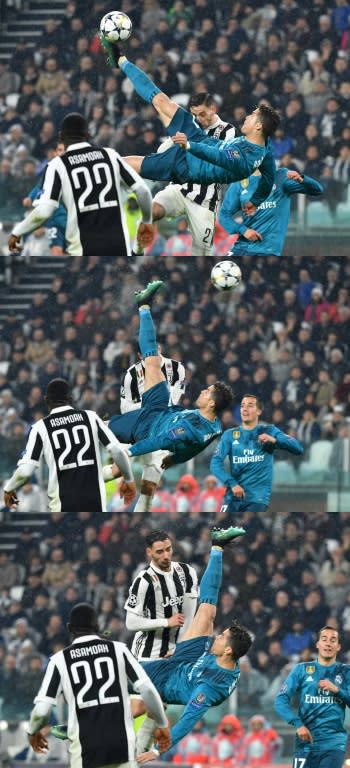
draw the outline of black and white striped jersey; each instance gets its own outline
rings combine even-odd
[[[216,183],[208,184],[200,184],[191,182],[187,182],[182,185],[180,190],[183,196],[203,207],[212,211],[216,211],[220,198],[221,185]],[[235,137],[235,129],[230,123],[223,121],[219,118],[214,125],[209,128],[206,132],[208,136],[212,136],[222,140]]]
[[[129,590],[129,594],[124,607],[126,611],[139,619],[139,630],[135,634],[131,650],[138,659],[164,657],[168,651],[173,651],[177,642],[186,630],[196,611],[198,592],[198,578],[194,568],[185,563],[172,562],[171,572],[163,572],[152,563],[138,574],[134,580]],[[180,612],[185,614],[185,624],[181,629],[168,627],[167,619]],[[132,625],[136,628],[135,620]]]
[[[63,155],[50,161],[45,170],[42,193],[38,199],[37,204],[53,201],[58,205],[61,200],[67,210],[66,238],[70,255],[126,256],[130,254],[130,245],[127,224],[122,204],[121,187],[129,189],[140,182],[140,178],[115,150],[91,145],[85,141],[70,145]]]
[[[120,391],[121,396],[120,405],[121,413],[125,413],[140,408],[142,396],[144,391],[144,383],[145,367],[142,360],[129,368],[122,379]],[[169,399],[169,405],[177,405],[185,391],[185,369],[182,363],[162,356],[162,363],[161,370],[168,384],[170,392]]]
[[[48,467],[48,493],[50,510],[67,512],[90,511],[97,513],[106,511],[106,496],[100,447],[106,448],[116,442],[114,435],[94,411],[76,409],[68,405],[54,408],[47,417],[41,419],[32,426],[24,453],[18,464],[18,470],[30,463],[32,467],[30,474],[38,467],[42,456]]]
[[[71,645],[53,655],[50,659],[39,691],[34,701],[35,706],[56,704],[62,693],[68,707],[68,726],[67,733],[69,740],[70,768],[99,768],[135,760],[135,735],[129,702],[128,681],[133,685],[147,680],[146,674],[124,643],[107,640],[91,634],[74,640]]]

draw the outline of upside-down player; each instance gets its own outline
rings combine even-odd
[[[131,81],[138,95],[148,103],[152,103],[169,135],[173,138],[175,145],[161,154],[155,153],[145,156],[129,156],[124,159],[144,178],[175,182],[181,184],[189,181],[201,184],[210,184],[215,182],[227,184],[249,176],[259,167],[261,174],[261,178],[257,189],[251,199],[246,201],[245,206],[246,212],[252,212],[270,194],[275,176],[275,165],[270,145],[268,140],[278,126],[280,118],[276,110],[265,104],[260,104],[245,120],[241,129],[242,136],[228,141],[222,141],[206,134],[196,123],[192,115],[181,107],[160,90],[145,73],[121,54],[119,48],[101,36],[102,44],[109,53],[109,63],[120,68]]]

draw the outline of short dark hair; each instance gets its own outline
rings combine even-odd
[[[224,382],[220,381],[216,381],[214,385],[213,397],[215,404],[215,411],[218,415],[229,406],[233,399],[233,393],[231,387]]]
[[[92,605],[86,602],[76,603],[71,610],[69,618],[69,623],[73,631],[76,632],[86,629],[91,630],[96,630],[98,624],[96,611]]]
[[[215,102],[214,98],[210,93],[206,91],[196,93],[192,94],[189,100],[188,105],[188,109],[192,109],[190,108],[204,105],[205,106],[210,106]]]
[[[158,530],[153,531],[146,536],[145,542],[147,547],[152,547],[155,542],[158,541],[164,541],[168,539],[171,540],[170,534],[163,530],[160,529]]]
[[[319,641],[320,637],[322,632],[326,630],[330,630],[336,632],[338,635],[338,639],[340,644],[341,642],[341,638],[340,631],[335,627],[328,625],[326,625],[324,626],[318,630],[317,635],[317,641]]]
[[[238,660],[241,657],[245,655],[248,651],[253,641],[252,635],[250,633],[247,628],[240,624],[236,621],[233,621],[229,628],[230,632],[229,641],[230,646],[232,650],[232,656],[234,660]]]
[[[258,111],[263,128],[263,134],[265,139],[273,135],[278,127],[280,123],[280,117],[278,113],[274,108],[269,105],[265,103],[261,103],[258,107]]]
[[[262,401],[257,395],[249,393],[247,393],[243,395],[241,401],[245,398],[252,398],[256,400],[257,408],[258,406],[259,410],[263,411],[263,403]]]
[[[69,383],[65,379],[61,378],[55,378],[50,381],[47,386],[46,393],[46,398],[49,403],[62,404],[68,404],[71,400],[71,395]]]
[[[68,140],[71,144],[75,140],[89,139],[88,123],[84,116],[79,113],[74,112],[68,114],[63,120],[60,127],[59,140],[66,144]]]

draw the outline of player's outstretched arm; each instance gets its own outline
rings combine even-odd
[[[232,181],[238,180],[242,178],[242,156],[237,145],[234,151],[229,146],[222,148],[213,144],[209,144],[203,141],[203,142],[188,141],[186,147],[190,153],[203,160],[232,172]],[[233,151],[238,152],[238,155],[234,155]]]
[[[299,174],[298,171],[288,170],[286,174],[286,178],[283,184],[283,191],[289,194],[305,194],[316,197],[324,194],[324,187],[319,181],[308,176]]]
[[[261,175],[258,185],[249,202],[253,207],[257,208],[269,195],[272,189],[275,180],[276,170],[275,162],[270,148],[268,150],[259,168]]]
[[[302,444],[295,438],[285,433],[281,430],[273,426],[270,433],[263,433],[259,435],[259,442],[267,443],[270,442],[277,448],[280,448],[289,452],[295,455],[302,455],[304,452],[304,448]]]
[[[225,464],[225,460],[229,455],[229,451],[230,443],[232,443],[232,432],[228,429],[221,437],[210,462],[210,472],[215,475],[215,476],[220,483],[230,489],[236,482],[232,475],[227,470]]]
[[[220,225],[230,234],[244,234],[246,227],[243,223],[238,223],[233,217],[240,212],[241,208],[240,194],[241,190],[239,182],[233,182],[228,188],[224,196],[218,215]]]

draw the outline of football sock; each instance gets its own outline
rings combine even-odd
[[[161,92],[161,89],[157,87],[147,75],[145,72],[144,72],[134,64],[126,59],[120,63],[120,68],[130,80],[134,86],[135,90],[142,99],[151,104],[154,96]]]
[[[199,603],[208,603],[216,606],[218,602],[222,579],[222,558],[223,550],[219,548],[211,548],[210,557],[206,568],[201,579],[200,586],[200,592]]]
[[[150,310],[148,306],[143,305],[139,310],[140,323],[139,332],[139,345],[142,357],[157,356],[158,354],[158,348],[155,328]]]
[[[150,511],[152,505],[153,499],[153,495],[151,496],[140,493],[139,497],[133,511],[136,513],[136,512],[140,512],[145,513]]]

